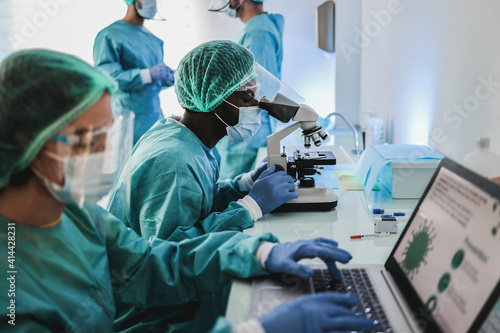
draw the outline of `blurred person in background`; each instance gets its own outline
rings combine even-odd
[[[157,121],[163,118],[160,102],[159,94],[162,89],[173,86],[174,82],[174,71],[164,63],[163,41],[151,33],[144,25],[144,20],[153,19],[157,12],[156,0],[125,0],[128,10],[124,18],[113,23],[98,33],[94,43],[93,53],[94,65],[108,73],[118,82],[120,91],[115,95],[114,103],[135,113],[134,140],[134,145],[144,133]]]
[[[223,12],[232,17],[240,19],[245,25],[243,29],[238,36],[236,42],[250,50],[255,55],[255,61],[279,79],[281,79],[281,70],[283,55],[283,43],[284,19],[281,14],[271,14],[264,11],[263,0],[213,0],[209,7],[209,11],[218,12]],[[221,179],[231,179],[242,173],[251,171],[257,163],[256,159],[259,148],[267,146],[267,136],[274,132],[276,128],[276,120],[269,117],[264,110],[261,115],[261,127],[251,139],[242,143],[232,143],[226,138],[220,141],[217,146],[221,155],[221,168],[220,175]]]

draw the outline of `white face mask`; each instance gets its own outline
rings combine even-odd
[[[212,0],[211,4],[209,6],[209,11],[224,13],[226,13],[229,17],[234,18],[236,18],[237,9],[241,6],[242,2],[239,3],[236,8],[232,9],[231,7],[230,9],[230,0]]]
[[[225,11],[228,16],[232,18],[236,18],[237,16],[237,11],[241,5],[242,3],[241,1],[234,9],[230,8],[230,5],[228,5]]]
[[[37,170],[33,169],[34,172],[43,182],[48,191],[59,201],[65,203],[76,203],[80,208],[85,203],[95,204],[107,194],[108,194],[114,184],[114,172],[107,162],[111,155],[111,151],[80,155],[62,157],[44,150],[44,154],[62,163],[64,172],[64,186],[61,186],[51,181]]]
[[[137,0],[135,3],[136,9],[139,15],[145,19],[153,19],[157,12],[157,5],[156,0],[143,0],[141,1],[142,5],[142,9],[138,8],[137,4]]]
[[[261,125],[261,110],[258,106],[244,107],[238,107],[227,101],[224,101],[239,110],[239,118],[238,123],[234,126],[229,126],[215,113],[219,120],[226,126],[226,130],[228,138],[231,143],[238,142],[242,142],[247,140],[251,138],[257,131]]]
[[[231,18],[236,18],[237,16],[237,8],[233,9],[228,6],[225,10],[225,13]]]

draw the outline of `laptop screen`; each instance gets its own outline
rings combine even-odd
[[[420,307],[413,307],[414,311],[425,309],[425,313],[415,313],[421,320],[434,323],[444,332],[466,332],[479,324],[476,320],[485,316],[483,312],[492,307],[497,295],[500,276],[500,214],[499,187],[463,168],[450,160],[445,160],[436,172],[386,265],[393,266],[389,269],[398,271],[399,280],[405,280],[402,284],[396,281],[400,287],[410,285],[408,297],[418,295]]]

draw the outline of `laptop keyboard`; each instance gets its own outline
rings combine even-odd
[[[328,270],[324,269],[314,270],[313,285],[315,292],[328,291],[332,291],[352,293],[358,295],[359,303],[353,309],[353,310],[364,314],[366,318],[377,320],[379,325],[374,332],[382,332],[389,333],[393,332],[391,327],[376,294],[371,282],[365,269],[341,269],[342,277],[341,281],[334,280]]]
[[[481,333],[489,333],[500,332],[500,311],[492,311],[484,323],[482,327],[479,331]]]

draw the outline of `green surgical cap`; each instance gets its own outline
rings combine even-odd
[[[175,90],[179,102],[181,106],[192,111],[203,112],[209,112],[213,110],[218,106],[238,88],[244,85],[256,76],[253,66],[255,62],[253,54],[246,48],[232,41],[220,41],[211,41],[200,45],[188,53],[180,62],[175,73]]]
[[[100,98],[105,90],[112,92],[116,89],[116,82],[105,74],[73,56],[42,50],[20,51],[3,60],[0,66],[0,189],[8,183],[11,176],[20,172],[27,168],[45,143],[58,132],[82,114]]]
[[[132,4],[133,2],[134,4],[134,0],[125,0],[125,2],[127,6]]]

